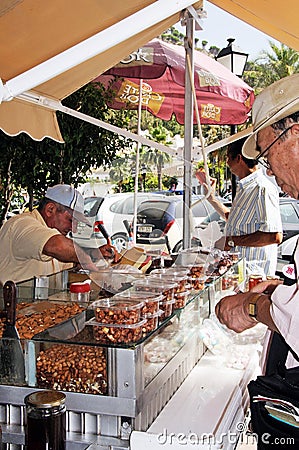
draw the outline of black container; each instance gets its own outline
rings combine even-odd
[[[65,450],[66,446],[66,413],[65,400],[66,396],[61,392],[48,390],[34,392],[28,395],[24,399],[26,407],[26,418],[27,418],[25,434],[25,442],[27,450]]]

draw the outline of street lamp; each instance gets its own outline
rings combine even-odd
[[[143,192],[145,192],[146,188],[145,182],[146,184],[146,179],[147,169],[145,164],[142,164],[141,169],[142,180],[143,186]]]
[[[234,44],[235,38],[227,38],[228,45],[221,50],[215,58],[217,61],[226,67],[237,76],[242,77],[248,57],[249,55],[241,50],[240,48]]]
[[[236,75],[241,78],[243,74],[247,60],[249,55],[241,50],[240,48],[234,44],[235,38],[227,38],[228,45],[219,52],[215,59],[220,63],[226,67],[232,72]],[[233,173],[231,176],[232,188],[232,200],[235,196],[236,192],[236,186],[237,184],[236,177]],[[231,136],[237,132],[237,125],[231,125]]]

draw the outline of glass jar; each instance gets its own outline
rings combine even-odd
[[[91,290],[89,282],[76,282],[70,284],[71,301],[77,302],[80,303],[88,303],[90,299],[90,290]]]
[[[66,446],[66,419],[65,394],[58,391],[45,390],[43,391],[37,391],[26,396],[24,400],[26,408],[26,419],[25,438],[26,450],[65,450]]]
[[[263,279],[262,275],[256,274],[251,274],[249,277],[248,283],[248,287],[249,291],[258,284],[262,282],[263,280]]]

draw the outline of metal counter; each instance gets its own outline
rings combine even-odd
[[[193,294],[187,306],[183,309],[179,310],[155,332],[136,345],[125,348],[118,346],[104,346],[107,359],[107,368],[108,388],[107,395],[98,395],[64,391],[66,395],[67,419],[67,449],[76,450],[87,449],[92,443],[104,450],[112,450],[129,449],[129,438],[132,431],[146,431],[203,355],[205,348],[199,336],[199,329],[203,319],[209,316],[211,308],[213,308],[216,294],[221,292],[222,277],[218,277],[202,291]],[[49,341],[45,343],[41,340],[30,339],[23,342],[26,368],[26,386],[0,385],[0,421],[3,433],[3,440],[9,450],[24,449],[24,399],[27,394],[40,389],[36,384],[35,372],[36,360],[40,345],[52,345]],[[149,360],[149,351],[162,342],[167,343],[164,361],[153,362]],[[239,261],[231,270],[235,273],[244,274],[244,261]],[[57,340],[67,346],[73,340]]]

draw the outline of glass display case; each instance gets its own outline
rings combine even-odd
[[[163,320],[158,320],[155,328],[149,332],[145,325],[147,319],[136,318],[137,323],[126,323],[124,327],[114,322],[114,329],[95,322],[95,299],[99,297],[99,289],[92,289],[90,304],[80,304],[70,302],[69,283],[74,280],[74,273],[65,272],[41,279],[29,280],[18,285],[18,310],[17,325],[23,354],[24,378],[15,380],[13,376],[4,378],[0,372],[0,422],[2,426],[4,442],[13,442],[22,448],[24,441],[24,397],[30,393],[42,389],[55,389],[63,391],[67,397],[67,439],[71,448],[85,448],[101,437],[104,448],[126,448],[131,430],[147,430],[150,425],[201,357],[205,350],[199,332],[202,321],[209,316],[215,304],[220,297],[240,287],[244,282],[244,260],[238,260],[231,263],[222,274],[214,271],[200,280],[190,277],[188,295],[184,307],[175,309]],[[176,271],[181,270],[188,265],[177,265]],[[138,292],[133,284],[127,291]],[[106,334],[103,339],[103,328]],[[118,316],[114,314],[115,322]]]

